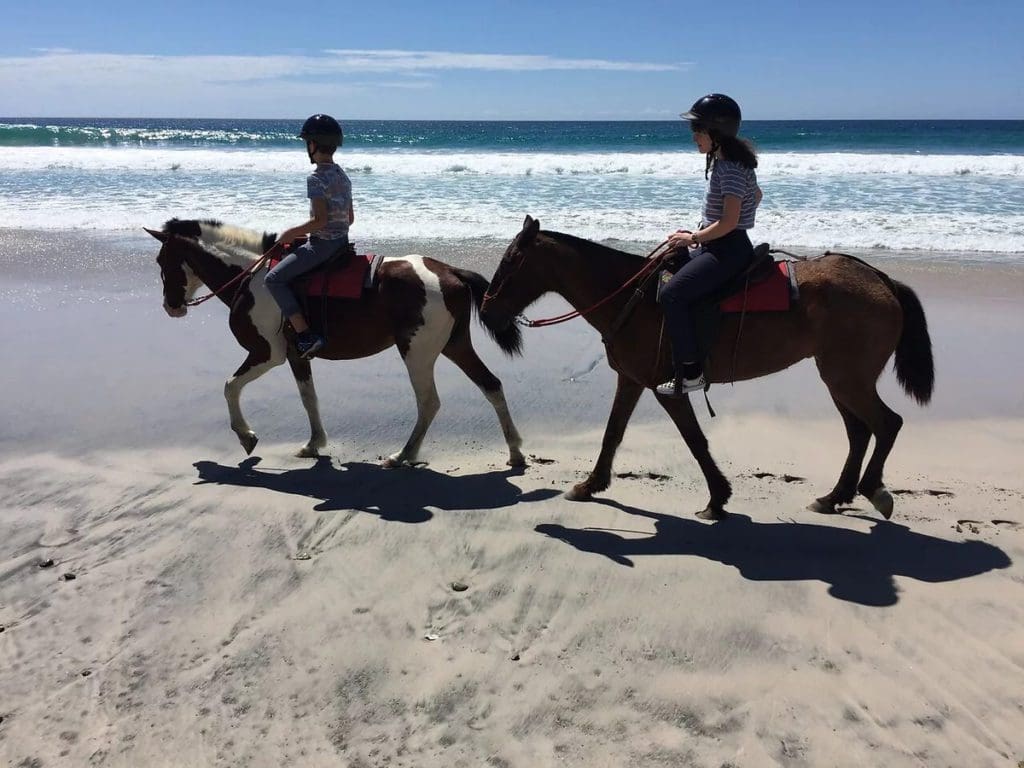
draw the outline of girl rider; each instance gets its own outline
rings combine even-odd
[[[710,94],[701,98],[681,117],[689,122],[698,151],[706,156],[705,176],[707,183],[700,228],[694,232],[679,230],[668,237],[673,248],[692,248],[689,259],[662,289],[660,298],[672,347],[675,377],[655,387],[659,395],[677,397],[705,388],[706,380],[698,353],[696,334],[691,308],[696,300],[708,294],[747,267],[753,258],[753,248],[746,231],[754,226],[756,210],[763,196],[756,179],[757,156],[751,144],[738,136],[741,119],[740,107],[734,100],[724,94]]]

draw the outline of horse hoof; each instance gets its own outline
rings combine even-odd
[[[522,454],[517,452],[517,453],[511,455],[508,461],[507,460],[507,465],[511,467],[526,467],[527,463],[525,458]]]
[[[820,514],[834,515],[839,513],[834,502],[830,501],[827,496],[817,499],[807,506],[807,510]]]
[[[883,485],[870,497],[870,501],[874,508],[887,520],[891,518],[894,507],[894,500],[892,494]]]
[[[295,455],[300,458],[315,458],[319,456],[319,451],[317,447],[307,444],[300,448]]]
[[[564,498],[571,501],[584,501],[592,498],[592,494],[589,489],[585,484],[582,483],[575,486],[564,494]]]
[[[394,457],[389,457],[381,461],[379,466],[385,469],[394,469],[406,466],[405,462]]]
[[[239,441],[246,453],[246,455],[250,455],[255,448],[258,442],[258,437],[253,433],[249,433],[245,435],[239,436]]]
[[[701,519],[708,520],[721,520],[727,518],[727,513],[724,509],[715,507],[708,505],[705,509],[695,513],[695,516]]]

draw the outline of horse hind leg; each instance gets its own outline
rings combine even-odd
[[[250,352],[246,359],[230,379],[225,382],[224,393],[228,407],[231,428],[237,436],[247,455],[251,454],[258,442],[258,437],[246,421],[240,407],[240,398],[243,388],[249,383],[283,362],[283,356],[280,360],[274,357],[267,358],[264,353]]]
[[[837,376],[832,380],[822,372],[835,400],[868,428],[875,439],[875,446],[863,475],[856,490],[868,499],[878,512],[888,519],[892,516],[894,504],[893,496],[883,484],[884,465],[903,423],[903,419],[883,402],[877,392],[876,384],[881,368],[873,374],[869,371],[859,376]]]
[[[891,517],[894,505],[893,496],[883,483],[882,477],[885,463],[903,424],[903,419],[883,402],[876,391],[872,390],[873,399],[869,406],[872,412],[872,421],[877,424],[877,429],[873,428],[875,436],[875,447],[858,487],[858,492],[868,498],[877,511],[887,519]]]
[[[522,439],[512,420],[500,381],[486,366],[480,359],[472,346],[468,328],[465,333],[449,341],[442,353],[466,374],[468,378],[477,385],[495,410],[509,451],[508,466],[521,467],[527,464],[521,451]]]
[[[414,392],[417,405],[417,419],[411,434],[402,450],[390,456],[381,463],[384,468],[394,468],[415,463],[424,437],[429,427],[440,408],[440,402],[434,378],[434,368],[436,360],[441,351],[439,345],[428,344],[428,339],[419,339],[419,333],[412,341],[403,356]]]
[[[327,438],[320,415],[317,395],[312,377],[312,369],[309,361],[299,357],[297,352],[293,348],[289,348],[288,361],[296,382],[299,391],[300,397],[309,419],[311,432],[309,441],[295,452],[297,457],[317,457],[320,450],[325,448],[327,444]]]
[[[835,514],[837,505],[851,503],[857,492],[857,484],[871,435],[870,429],[846,407],[833,397],[834,402],[844,422],[849,442],[849,451],[838,481],[830,493],[817,499],[808,506],[809,510],[823,514]]]

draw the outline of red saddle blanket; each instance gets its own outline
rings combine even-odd
[[[775,267],[768,278],[724,299],[720,304],[720,309],[724,313],[787,311],[790,307],[792,290],[795,284],[788,262],[776,262]]]
[[[311,297],[319,297],[325,295],[334,298],[359,298],[362,294],[369,269],[375,258],[375,254],[358,254],[350,257],[344,265],[325,271],[321,269],[299,277],[292,283],[297,293],[303,293]],[[274,257],[269,260],[269,268],[273,268],[281,259]]]

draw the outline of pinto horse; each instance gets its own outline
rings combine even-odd
[[[440,406],[434,379],[435,360],[442,354],[458,366],[481,390],[496,411],[509,451],[508,465],[525,466],[520,437],[512,421],[500,382],[477,356],[470,339],[470,315],[480,307],[489,281],[479,274],[418,255],[384,258],[374,283],[360,299],[329,299],[310,301],[310,321],[326,331],[327,342],[317,356],[333,360],[363,358],[396,345],[406,365],[417,401],[418,417],[406,445],[383,462],[387,468],[415,462],[425,434]],[[182,317],[201,283],[207,285],[229,308],[229,328],[248,356],[224,386],[231,426],[248,455],[259,441],[240,410],[240,395],[244,386],[285,361],[289,363],[310,422],[311,437],[296,455],[314,457],[328,442],[320,417],[310,362],[301,358],[286,334],[283,315],[263,284],[263,268],[236,281],[277,238],[216,222],[172,219],[160,230],[145,230],[163,244],[157,257],[163,288],[163,306],[171,317]],[[501,349],[510,356],[519,350],[521,341],[518,329],[490,333]]]
[[[895,373],[905,392],[923,405],[929,402],[934,386],[934,368],[926,317],[914,291],[860,260],[839,254],[793,263],[801,296],[788,311],[724,316],[705,371],[711,383],[749,379],[779,371],[812,356],[845,424],[849,442],[849,453],[834,490],[809,505],[814,512],[831,513],[861,492],[886,519],[892,515],[893,498],[882,482],[883,466],[904,421],[879,398],[875,384],[890,357],[895,354]],[[663,330],[663,314],[649,294],[623,323],[621,314],[633,291],[625,291],[587,312],[630,280],[646,264],[643,258],[564,234],[540,230],[539,222],[527,215],[522,231],[511,241],[497,269],[480,315],[492,332],[508,332],[520,312],[548,291],[562,295],[603,336],[609,363],[619,378],[599,457],[590,475],[567,493],[569,499],[584,500],[609,487],[613,458],[642,391],[672,377],[671,356]],[[732,488],[715,463],[688,398],[655,397],[667,411],[702,470],[710,492],[710,502],[697,516],[707,519],[723,518]],[[876,445],[862,477],[861,469],[872,435]]]

